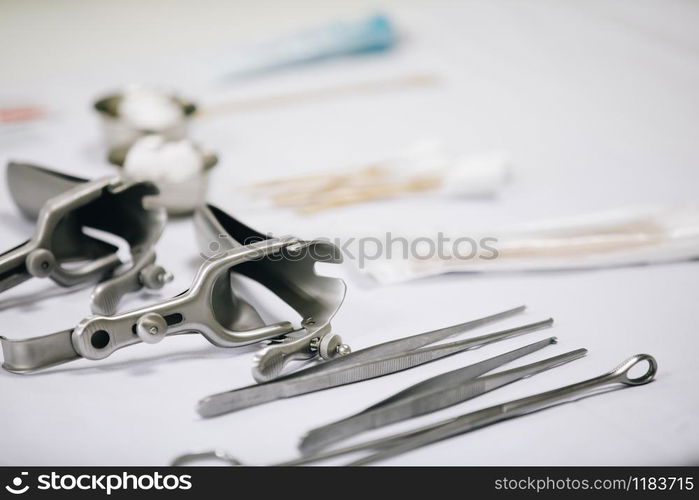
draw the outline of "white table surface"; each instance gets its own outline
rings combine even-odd
[[[675,0],[667,2],[389,2],[386,9],[409,36],[394,54],[332,63],[231,86],[216,80],[225,50],[211,48],[333,17],[363,12],[367,4],[301,2],[284,17],[274,2],[255,8],[216,2],[179,3],[151,33],[147,28],[158,19],[158,9],[118,1],[76,12],[75,2],[60,2],[53,18],[32,1],[4,16],[0,47],[4,47],[0,102],[42,102],[53,110],[49,120],[31,129],[0,133],[0,164],[10,159],[30,161],[91,178],[110,173],[90,103],[97,96],[130,81],[165,83],[202,102],[422,71],[435,71],[445,78],[439,87],[313,102],[201,121],[192,133],[222,156],[212,176],[210,200],[260,230],[315,236],[342,234],[344,227],[381,231],[407,226],[429,233],[437,223],[468,226],[516,222],[651,203],[671,206],[697,201],[699,106],[699,3]],[[660,367],[656,382],[646,386],[602,395],[487,428],[393,458],[385,464],[695,464],[699,462],[698,333],[699,266],[696,262],[581,272],[447,276],[380,288],[355,276],[350,263],[340,271],[349,285],[347,300],[332,325],[356,349],[393,338],[451,324],[524,303],[530,308],[521,319],[509,319],[503,326],[554,316],[555,328],[527,336],[526,342],[557,335],[561,343],[527,358],[526,362],[584,346],[591,352],[583,359],[432,415],[383,430],[385,434],[598,375],[638,351],[654,354]],[[524,344],[525,339],[512,340],[392,376],[262,406],[215,419],[200,420],[193,409],[198,398],[249,383],[252,349],[226,350],[213,347],[198,335],[125,349],[100,362],[79,361],[28,377],[0,372],[0,464],[165,464],[182,451],[223,448],[248,463],[267,464],[293,457],[298,440],[305,431],[365,407],[418,380]],[[250,206],[240,194],[241,184],[286,173],[338,168],[382,157],[422,139],[441,137],[455,153],[474,154],[494,149],[509,150],[514,160],[514,179],[496,200],[460,201],[430,197],[364,205],[307,217]],[[46,281],[34,280],[0,297],[0,335],[23,338],[68,328],[88,314],[89,289],[68,293]],[[176,279],[157,295],[134,294],[123,303],[124,310],[187,288],[199,263],[190,220],[171,221],[157,248],[161,262],[176,274]],[[0,186],[0,248],[9,248],[32,234],[32,223],[19,217],[2,182]],[[10,38],[18,49],[7,50]]]

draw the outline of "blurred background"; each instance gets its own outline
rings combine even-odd
[[[401,1],[374,2],[361,0],[351,1],[297,1],[288,3],[270,0],[252,2],[238,1],[206,0],[194,4],[184,1],[153,0],[149,2],[125,1],[88,2],[76,0],[14,2],[10,0],[2,0],[3,15],[1,21],[3,46],[1,52],[4,65],[1,79],[5,83],[20,83],[32,78],[47,77],[70,70],[78,70],[97,65],[129,62],[167,55],[176,52],[210,48],[229,43],[246,42],[288,32],[336,18],[360,15],[370,11],[400,4],[402,9],[421,2]],[[45,53],[48,46],[51,50],[51,58]]]

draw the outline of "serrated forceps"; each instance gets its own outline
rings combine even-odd
[[[370,453],[346,465],[364,465],[399,455],[418,448],[506,420],[512,419],[562,404],[597,395],[619,388],[644,385],[654,380],[658,367],[655,357],[647,354],[638,354],[631,357],[609,372],[587,380],[471,412],[416,429],[380,438],[341,448],[325,451],[274,465],[279,466],[306,465],[346,455],[369,451]],[[217,450],[197,453],[186,453],[175,458],[171,465],[185,465],[203,458],[212,458],[230,465],[241,465],[239,461],[229,454]],[[648,362],[647,370],[641,375],[632,378],[629,374],[632,369],[643,362]]]
[[[423,347],[454,335],[497,320],[505,318],[523,311],[525,307],[519,307],[489,316],[457,325],[388,342],[357,351],[339,358],[304,369],[267,383],[250,386],[209,396],[198,402],[197,412],[204,417],[212,417],[277,400],[370,379],[404,370],[446,357],[461,352],[551,326],[552,320],[550,319],[459,341],[428,347]]]
[[[418,448],[506,420],[515,418],[585,397],[598,395],[613,389],[643,385],[652,381],[657,373],[657,361],[649,354],[638,354],[629,358],[608,373],[577,383],[489,407],[406,432],[339,449],[331,450],[278,465],[301,465],[361,451],[374,450],[374,452],[352,462],[347,465],[363,465],[386,459]],[[644,362],[648,363],[647,369],[642,375],[630,378],[629,373],[634,367]]]
[[[491,370],[557,342],[556,337],[551,337],[462,368],[439,375],[413,385],[359,413],[312,430],[302,440],[299,447],[303,455],[315,453],[341,440],[394,423],[437,411],[474,398],[503,386],[580,358],[586,355],[587,349],[579,349],[533,363],[488,375],[483,375]]]

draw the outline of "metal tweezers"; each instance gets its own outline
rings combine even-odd
[[[503,386],[585,356],[588,350],[582,348],[536,362],[490,375],[482,375],[506,363],[558,342],[554,336],[462,368],[445,373],[413,385],[398,393],[354,415],[312,430],[303,438],[299,446],[302,454],[309,455],[327,447],[334,443],[353,436],[394,423],[443,409],[473,398]]]
[[[340,456],[366,451],[371,453],[353,461],[346,465],[364,465],[395,456],[446,439],[506,420],[526,415],[537,411],[623,387],[644,385],[652,381],[657,373],[657,361],[649,354],[636,354],[609,372],[593,378],[530,396],[510,401],[448,419],[410,431],[392,435],[341,448],[318,453],[274,465],[280,466],[303,465],[317,462]],[[203,459],[215,459],[233,465],[242,464],[233,457],[220,451],[209,451],[198,453],[190,453],[178,456],[171,465],[183,465]],[[647,361],[648,367],[642,375],[632,377],[628,374],[637,365]],[[437,398],[452,391],[451,387],[433,394]],[[378,404],[383,405],[400,395],[397,395]]]
[[[591,379],[465,414],[458,417],[445,420],[415,430],[312,456],[289,462],[283,465],[299,465],[364,450],[378,450],[347,465],[364,465],[395,456],[408,451],[505,420],[521,416],[559,404],[576,400],[586,396],[596,395],[619,387],[643,385],[653,380],[657,371],[657,361],[649,354],[637,354],[626,360],[610,372]],[[641,376],[631,378],[628,374],[633,367],[644,361],[648,363],[648,368]]]
[[[370,379],[404,370],[471,349],[551,326],[554,320],[550,319],[463,340],[429,347],[425,346],[494,321],[506,318],[523,311],[525,307],[521,306],[500,313],[452,326],[387,342],[363,349],[352,353],[296,372],[267,383],[250,386],[209,396],[200,401],[197,408],[200,415],[204,417],[212,417],[277,400]]]

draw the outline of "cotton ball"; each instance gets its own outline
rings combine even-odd
[[[167,130],[177,126],[184,117],[183,108],[171,96],[153,89],[138,87],[127,90],[123,95],[119,104],[118,112],[121,119],[132,127],[139,130],[158,132]]]
[[[160,136],[152,135],[139,139],[128,151],[124,164],[124,172],[126,176],[136,179],[153,181],[157,184],[162,183],[182,183],[194,178],[203,172],[204,164],[201,153],[189,140],[169,141]]]
[[[441,190],[446,194],[460,196],[480,196],[493,195],[504,185],[507,180],[511,166],[511,162],[508,155],[503,153],[495,153],[469,158],[457,159],[447,171],[444,177]]]

